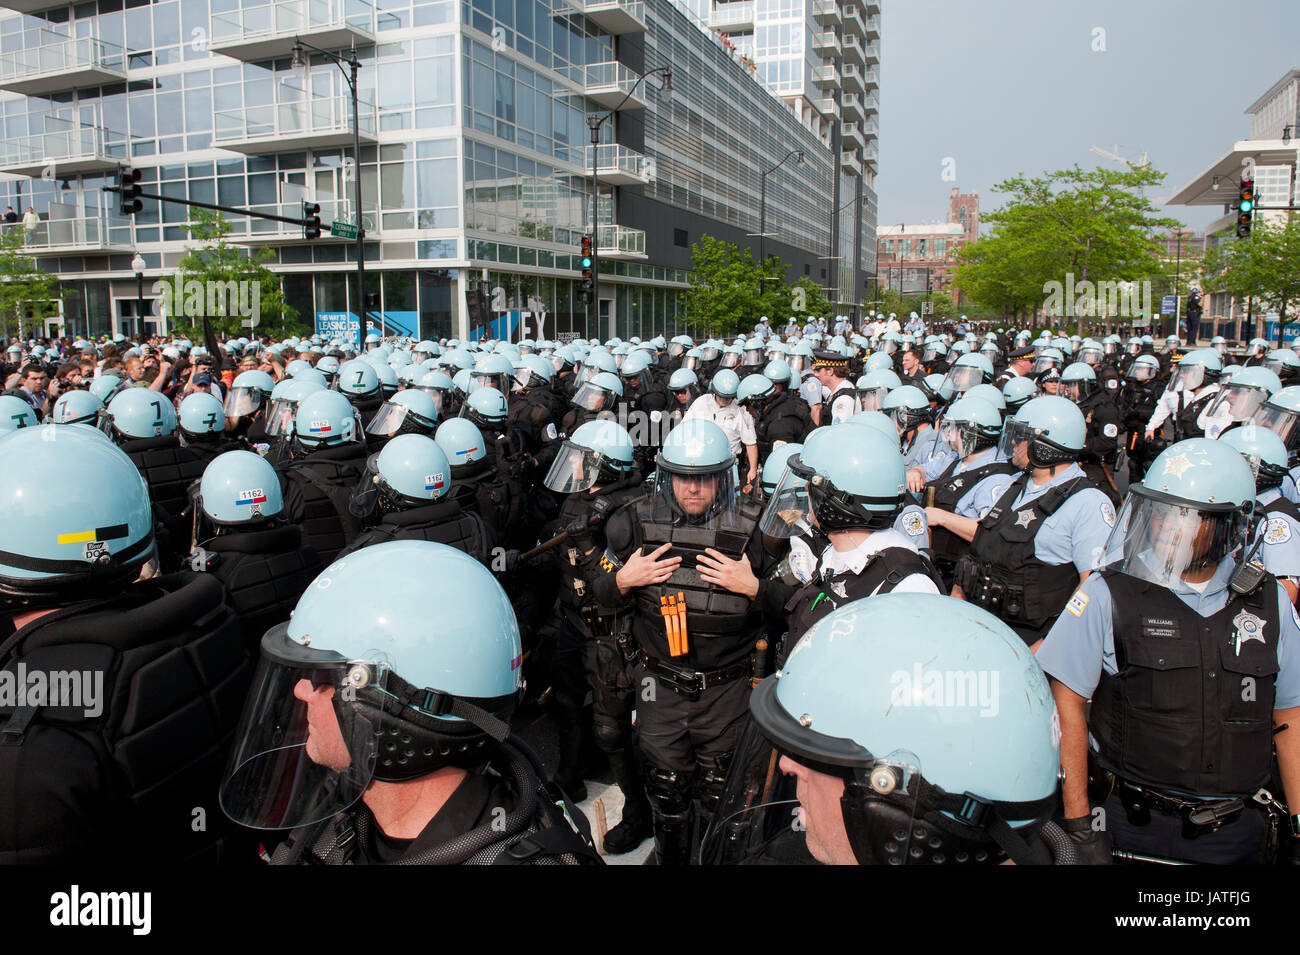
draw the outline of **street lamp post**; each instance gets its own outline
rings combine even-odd
[[[673,94],[671,66],[661,66],[650,69],[639,75],[636,81],[617,105],[603,114],[590,114],[586,119],[589,129],[592,148],[592,243],[591,258],[592,290],[591,301],[593,324],[599,327],[599,275],[598,172],[598,152],[600,128],[614,116],[649,76],[659,74],[662,78],[659,91]]]
[[[142,255],[138,251],[131,261],[131,267],[137,279],[137,316],[139,333],[144,333],[144,325],[143,272],[147,264]]]
[[[781,161],[761,173],[760,182],[760,221],[759,228],[760,250],[760,265],[766,262],[765,249],[766,230],[765,226],[766,214],[766,177],[778,169],[793,157],[797,157],[797,164],[802,165],[805,160],[803,149],[792,149]]]
[[[338,66],[349,86],[351,94],[354,150],[354,188],[358,300],[358,355],[364,354],[364,344],[367,308],[366,301],[365,262],[364,241],[365,235],[362,210],[362,191],[360,179],[360,161],[358,82],[359,63],[355,49],[350,50],[346,57],[316,47],[296,37],[290,68],[304,75],[304,95],[311,96],[305,77],[310,65],[304,55],[304,47],[322,56]],[[386,336],[386,320],[381,309],[381,335]]]

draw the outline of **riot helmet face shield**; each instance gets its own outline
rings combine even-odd
[[[993,440],[987,439],[982,440],[977,428],[972,422],[942,418],[937,426],[938,438],[931,453],[931,459],[946,457],[946,449],[950,449],[963,459],[991,445]]]
[[[984,379],[983,369],[976,365],[971,364],[967,365],[955,365],[949,369],[945,381],[945,387],[951,389],[951,394],[958,395],[963,394],[971,388],[982,383]]]
[[[543,482],[548,489],[558,494],[568,494],[587,490],[596,485],[601,473],[601,463],[604,457],[600,452],[576,445],[566,439],[553,462]]]
[[[1234,385],[1230,383],[1223,386],[1205,413],[1206,425],[1205,429],[1207,436],[1217,435],[1233,424],[1251,421],[1270,396],[1265,389],[1246,385]]]
[[[1300,412],[1292,411],[1266,402],[1256,412],[1251,422],[1273,431],[1282,439],[1287,448],[1291,458],[1295,458],[1297,450],[1300,450],[1300,427],[1296,427],[1300,419]]]
[[[1166,391],[1171,393],[1179,391],[1196,392],[1206,381],[1205,366],[1198,364],[1180,364],[1171,375]]]
[[[1132,485],[1105,547],[1103,562],[1110,568],[1163,587],[1186,590],[1188,583],[1202,583],[1222,573],[1225,583],[1243,560],[1250,517],[1248,510],[1227,504],[1221,507],[1192,503],[1169,497],[1139,485]]]
[[[859,404],[859,411],[883,411],[883,404],[889,393],[890,389],[884,386],[875,388],[864,389],[858,390]]]
[[[614,393],[591,383],[584,383],[578,390],[571,401],[574,406],[590,412],[598,412],[611,409],[615,399]]]
[[[223,413],[225,417],[233,419],[251,415],[261,407],[264,396],[263,392],[257,388],[243,387],[238,388],[232,387],[227,393],[224,404]]]
[[[444,409],[445,392],[441,389],[433,386],[418,386],[420,390],[430,396],[440,417],[443,415]]]
[[[719,368],[724,369],[734,369],[738,368],[742,365],[744,356],[740,352],[729,351],[723,353],[719,364]]]
[[[350,807],[363,795],[373,778],[380,741],[380,716],[385,699],[393,697],[386,687],[392,673],[390,662],[377,652],[373,659],[351,660],[332,651],[312,649],[288,636],[288,623],[272,628],[263,639],[260,660],[220,790],[221,805],[226,814],[238,824],[259,829],[290,829],[318,822]]]
[[[1126,372],[1126,377],[1131,380],[1141,382],[1150,381],[1156,378],[1159,370],[1157,366],[1144,363],[1133,363]]]
[[[768,502],[760,521],[760,529],[763,534],[779,539],[787,539],[816,529],[825,532],[848,529],[881,530],[891,528],[903,505],[901,490],[898,497],[879,498],[850,494],[837,488],[827,479],[820,475],[799,456],[790,459]]]
[[[349,503],[349,510],[354,516],[365,519],[374,515],[379,500],[380,478],[377,466],[378,452],[368,456],[364,472],[354,490]]]
[[[292,434],[298,405],[298,401],[286,399],[275,399],[270,404],[266,415],[265,430],[269,436],[278,437],[284,437]]]
[[[664,464],[661,452],[655,476],[652,498],[652,520],[657,523],[682,524],[705,529],[724,529],[742,524],[737,508],[738,498],[736,466],[731,460],[721,467],[690,469],[674,466],[671,471]]]

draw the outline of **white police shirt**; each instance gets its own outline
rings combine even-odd
[[[1117,673],[1112,616],[1112,597],[1104,578],[1094,573],[1080,586],[1045,638],[1035,658],[1046,673],[1086,699],[1091,698],[1103,673]],[[1300,704],[1300,619],[1280,584],[1274,584],[1278,589],[1280,632],[1278,636],[1278,659],[1280,667],[1276,680],[1274,709],[1286,709]],[[1225,560],[1202,591],[1181,581],[1170,591],[1201,618],[1209,617],[1223,609],[1229,598],[1228,582],[1236,568],[1232,560]]]
[[[895,547],[917,552],[918,548],[913,538],[891,529],[872,532],[859,546],[847,551],[837,551],[833,545],[828,546],[823,553],[820,564],[823,577],[846,572],[855,575],[861,574],[871,557],[883,549]],[[940,593],[934,582],[925,574],[909,574],[896,584],[892,592],[936,594]]]
[[[1109,498],[1094,486],[1074,493],[1051,515],[1044,520],[1034,537],[1035,556],[1045,563],[1057,566],[1072,562],[1080,574],[1102,566],[1105,545],[1116,519],[1114,508]],[[1030,476],[1013,504],[1013,509],[1019,510],[1054,487],[1085,475],[1078,463],[1073,463],[1059,471],[1056,477],[1044,484],[1036,485]]]
[[[710,420],[719,425],[727,436],[733,454],[739,454],[745,445],[756,445],[756,436],[753,422],[747,410],[737,404],[734,398],[726,407],[719,407],[711,393],[706,393],[693,401],[683,419],[702,418]]]

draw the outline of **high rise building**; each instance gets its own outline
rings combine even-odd
[[[124,164],[142,169],[144,192],[298,218],[304,201],[321,205],[323,237],[307,242],[298,225],[228,214],[234,242],[269,250],[288,302],[321,331],[342,332],[362,309],[354,240],[330,234],[331,222],[365,227],[365,312],[373,325],[419,338],[509,334],[536,337],[642,336],[680,331],[692,245],[705,233],[758,250],[758,232],[791,268],[789,278],[817,277],[840,260],[862,264],[852,245],[874,251],[874,194],[862,190],[870,216],[831,215],[836,195],[860,195],[861,178],[845,191],[847,152],[757,80],[756,71],[670,0],[382,0],[244,0],[2,0],[14,14],[0,19],[0,202],[41,217],[24,241],[43,269],[59,276],[68,293],[47,331],[92,335],[189,327],[195,315],[157,315],[153,282],[173,274],[190,240],[188,207],[145,199],[142,213],[124,219],[106,187]],[[593,177],[599,272],[597,304],[579,302],[579,244],[593,229]],[[844,303],[853,301],[854,269],[837,268]],[[140,315],[133,258],[144,260],[145,307]],[[347,57],[358,61],[355,125]]]

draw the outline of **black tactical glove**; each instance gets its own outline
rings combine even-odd
[[[1090,814],[1082,817],[1063,820],[1062,827],[1074,842],[1079,855],[1080,864],[1089,865],[1107,865],[1113,863],[1111,835],[1104,829],[1093,829],[1094,817]]]

